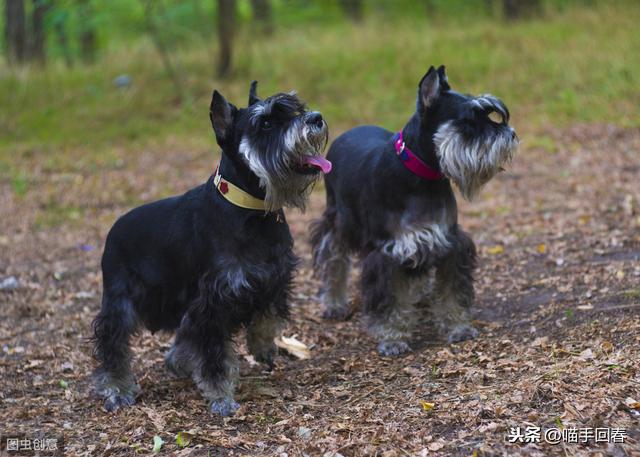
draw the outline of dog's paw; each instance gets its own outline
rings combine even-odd
[[[459,324],[452,329],[449,333],[447,339],[449,343],[456,343],[461,342],[467,340],[475,339],[479,334],[478,330],[469,324]]]
[[[348,319],[351,313],[348,306],[344,306],[342,307],[329,307],[324,310],[322,315],[323,319],[330,320],[340,321],[344,321]]]
[[[239,409],[240,405],[231,398],[227,397],[211,401],[210,410],[213,414],[225,417],[231,416]]]
[[[406,342],[402,341],[382,341],[378,343],[377,350],[380,356],[389,356],[391,357],[400,355],[411,350],[410,346]]]
[[[113,394],[105,399],[104,407],[107,411],[112,412],[117,410],[122,407],[129,407],[135,404],[135,396],[130,394]]]
[[[263,364],[267,365],[269,371],[273,370],[275,366],[274,359],[277,353],[277,349],[275,345],[271,346],[265,347],[260,350],[256,350],[253,354],[256,361]]]

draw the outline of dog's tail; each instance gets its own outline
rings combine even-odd
[[[313,221],[310,226],[310,243],[312,247],[313,263],[316,274],[325,260],[324,252],[326,249],[325,243],[326,245],[328,238],[333,234],[336,212],[335,206],[328,206],[321,217]]]

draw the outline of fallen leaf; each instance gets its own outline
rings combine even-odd
[[[262,385],[252,384],[254,385],[249,385],[243,388],[239,394],[238,399],[242,401],[248,401],[257,399],[262,398],[276,398],[281,397],[282,391],[268,385]]]
[[[253,355],[247,354],[248,355],[244,355],[244,359],[248,362],[251,367],[259,365],[259,364],[255,359]]]
[[[35,360],[30,360],[24,367],[25,370],[29,370],[40,366],[44,363],[44,360],[34,359]]]
[[[611,352],[614,348],[613,344],[608,341],[603,341],[601,344],[601,349],[606,352]]]
[[[310,439],[312,434],[312,430],[308,428],[301,426],[298,429],[298,437],[299,435],[302,439],[306,440]]]
[[[152,450],[153,453],[159,453],[161,449],[164,442],[161,437],[157,436],[154,436],[153,441],[154,444]]]
[[[484,434],[485,433],[489,431],[494,431],[500,428],[499,424],[495,422],[490,422],[489,424],[483,425],[479,427],[479,431]]]
[[[158,432],[164,431],[166,424],[165,418],[155,410],[151,408],[147,407],[141,407],[141,408],[151,421]]]
[[[96,295],[92,292],[88,291],[80,291],[75,294],[75,298],[80,299],[89,299],[94,297]]]
[[[498,245],[494,246],[487,248],[487,253],[491,254],[492,255],[500,254],[504,252],[504,247],[501,245]]]
[[[424,411],[429,411],[435,407],[435,404],[433,403],[428,402],[424,400],[420,400],[420,404],[422,407]]]
[[[590,349],[586,349],[579,354],[578,357],[583,360],[589,360],[594,359],[595,356],[592,350]]]
[[[307,346],[303,343],[298,340],[294,337],[288,337],[282,336],[274,340],[276,346],[284,350],[295,357],[299,359],[310,359],[310,352]]]
[[[547,251],[547,247],[545,243],[540,243],[537,247],[537,252],[541,254],[545,254]]]
[[[193,439],[193,435],[187,432],[181,431],[176,436],[176,443],[179,447],[183,448],[189,446],[191,442]]]
[[[547,346],[548,344],[549,339],[548,336],[543,336],[535,339],[531,344],[532,347],[538,347]]]

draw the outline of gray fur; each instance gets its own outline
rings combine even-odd
[[[273,368],[275,354],[276,356],[277,349],[274,343],[274,339],[279,336],[286,322],[271,312],[268,312],[262,315],[258,315],[253,318],[247,329],[247,346],[249,351],[254,357],[256,361],[267,364],[269,368]]]
[[[179,377],[191,377],[210,405],[210,412],[224,416],[232,415],[239,407],[233,398],[239,370],[234,345],[235,336],[246,328],[248,348],[257,360],[272,366],[275,353],[274,339],[289,315],[289,296],[297,259],[293,251],[293,240],[281,206],[288,205],[302,208],[311,186],[331,165],[319,157],[327,138],[327,126],[320,113],[308,112],[303,102],[293,95],[280,93],[262,100],[257,97],[255,81],[249,92],[249,107],[239,109],[214,90],[208,114],[222,155],[215,176],[182,195],[164,199],[135,208],[119,218],[108,234],[102,259],[103,285],[103,304],[93,323],[94,356],[99,364],[96,374],[96,390],[105,400],[105,407],[110,410],[132,405],[140,390],[131,369],[130,337],[140,325],[153,332],[166,331],[176,332],[175,342],[164,358],[167,370]],[[217,180],[218,175],[258,199],[266,199],[268,210],[246,208],[233,202]]]
[[[502,167],[510,162],[518,146],[518,142],[513,133],[513,129],[509,128],[501,134],[484,138],[479,138],[469,142],[464,140],[463,136],[450,121],[441,125],[434,136],[434,142],[436,146],[442,172],[448,177],[455,182],[464,198],[471,200],[476,196],[484,185],[499,172]],[[481,105],[486,102],[481,98],[473,101]]]
[[[323,317],[329,319],[343,320],[349,316],[348,297],[348,279],[350,267],[350,259],[346,251],[340,247],[331,233],[327,233],[323,237],[317,250],[315,258],[315,267],[322,280],[323,284],[320,294],[324,309]]]
[[[451,89],[443,65],[436,69],[432,66],[419,82],[416,110],[401,130],[394,132],[372,125],[353,128],[335,139],[327,155],[333,166],[333,171],[325,177],[327,205],[322,218],[313,224],[312,237],[315,270],[323,281],[322,296],[326,317],[344,313],[349,255],[359,256],[361,268],[360,291],[369,334],[378,341],[378,352],[382,355],[398,355],[410,349],[408,342],[418,318],[418,308],[429,308],[434,319],[445,330],[449,343],[477,337],[478,332],[471,323],[470,309],[474,300],[473,276],[476,266],[476,251],[472,239],[460,228],[453,185],[458,187],[463,197],[470,200],[477,195],[481,188],[510,162],[518,146],[518,138],[509,123],[509,111],[502,101],[489,94],[473,97]],[[411,154],[430,169],[432,173],[420,173],[410,166]],[[402,152],[395,147],[401,135],[405,148]]]
[[[411,277],[399,269],[394,275],[391,283],[393,300],[390,306],[380,314],[372,314],[367,317],[367,325],[369,334],[379,342],[378,351],[383,355],[396,355],[409,350],[408,339],[410,339],[419,316],[416,305],[422,301],[428,293],[429,283],[428,278],[423,276]],[[400,347],[405,349],[400,351]]]
[[[244,158],[251,171],[259,178],[261,187],[266,191],[265,202],[268,210],[276,210],[285,206],[305,209],[308,196],[320,174],[306,175],[292,172],[293,165],[301,162],[303,155],[320,155],[325,148],[328,138],[328,132],[326,128],[316,129],[309,126],[305,121],[305,116],[300,116],[292,121],[283,138],[283,150],[276,162],[272,162],[269,168],[265,162],[268,158],[252,144],[248,136],[242,139],[239,146],[239,152]],[[266,109],[262,104],[253,108],[252,117],[259,117]]]

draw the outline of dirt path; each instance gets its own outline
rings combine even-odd
[[[67,455],[131,455],[134,449],[149,455],[156,434],[166,441],[161,452],[168,455],[468,455],[594,455],[640,455],[640,217],[640,131],[601,126],[580,126],[567,130],[546,132],[545,148],[525,144],[510,170],[491,183],[476,203],[461,205],[461,223],[473,236],[480,251],[476,316],[482,335],[475,341],[450,346],[425,322],[415,340],[416,352],[399,359],[379,358],[361,326],[359,311],[346,323],[322,323],[314,294],[318,285],[309,272],[308,222],[323,209],[322,193],[315,193],[308,214],[291,213],[290,221],[303,262],[294,293],[292,322],[285,331],[311,346],[312,359],[301,361],[281,355],[272,375],[244,363],[239,395],[243,407],[235,417],[223,420],[211,417],[192,383],[171,379],[162,364],[163,351],[169,347],[170,336],[144,334],[136,339],[136,370],[143,392],[135,408],[108,415],[89,394],[90,348],[85,339],[101,293],[99,261],[104,236],[116,216],[131,206],[131,199],[148,200],[181,191],[203,180],[212,163],[208,152],[166,151],[129,156],[123,151],[117,164],[101,172],[52,172],[32,159],[35,179],[25,197],[15,197],[8,182],[3,182],[0,203],[0,281],[13,276],[20,287],[0,292],[0,435],[14,437],[64,439]],[[624,443],[559,444],[506,442],[511,427],[571,428],[623,428],[627,435]],[[182,450],[175,442],[177,432],[190,432],[192,443]],[[63,225],[56,225],[57,210],[65,216]]]

